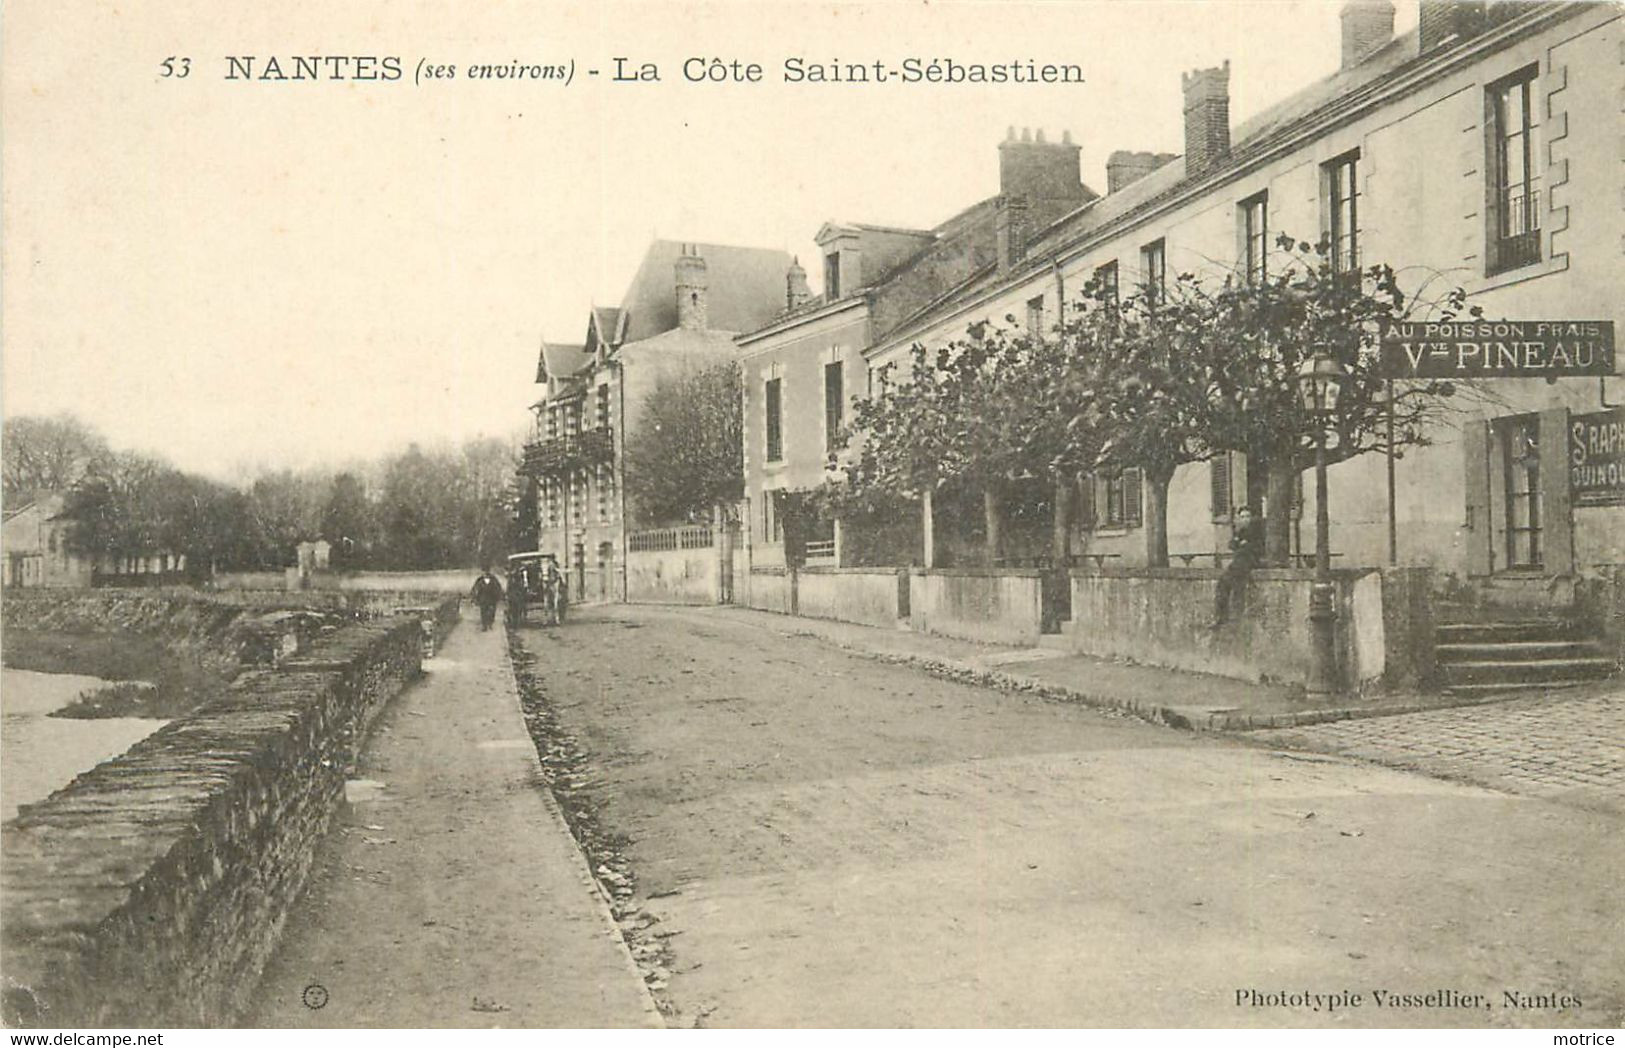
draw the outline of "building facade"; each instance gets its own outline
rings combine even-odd
[[[779,309],[781,275],[791,259],[787,253],[765,249],[659,240],[651,244],[620,306],[592,308],[582,344],[543,342],[536,376],[543,395],[533,406],[533,433],[525,448],[522,471],[534,484],[539,550],[558,556],[575,600],[623,600],[629,532],[661,522],[646,520],[627,495],[626,438],[637,432],[646,398],[665,378],[736,358],[735,333],[758,326]]]
[[[47,494],[39,497],[5,516],[0,532],[3,537],[4,583],[8,586],[42,587],[91,586],[93,567],[91,559],[69,551],[69,533],[73,523],[62,515],[66,499],[61,494]]]
[[[1621,322],[1625,270],[1625,216],[1620,146],[1625,136],[1620,100],[1625,39],[1619,6],[1602,4],[1451,3],[1421,0],[1418,30],[1396,38],[1392,3],[1357,0],[1343,9],[1343,68],[1231,131],[1228,112],[1229,64],[1184,76],[1185,154],[1175,162],[1157,154],[1113,154],[1123,169],[1104,196],[1047,225],[1034,224],[1009,271],[986,270],[870,344],[864,355],[870,369],[907,361],[912,345],[946,345],[974,323],[1017,316],[1036,332],[1049,333],[1083,285],[1096,278],[1147,287],[1188,272],[1210,280],[1256,280],[1282,263],[1275,236],[1330,240],[1334,261],[1349,267],[1390,263],[1408,292],[1460,286],[1488,318]],[[1496,378],[1394,465],[1391,501],[1386,456],[1371,453],[1331,467],[1331,548],[1342,566],[1429,565],[1448,575],[1561,601],[1577,574],[1625,561],[1625,487],[1620,487],[1619,384],[1595,378]],[[1169,551],[1196,554],[1227,549],[1231,512],[1260,498],[1243,456],[1180,468],[1168,495]],[[1073,548],[1145,562],[1139,478],[1128,474],[1085,479]],[[1313,490],[1292,510],[1313,521]],[[1301,551],[1313,549],[1312,528],[1302,528]]]
[[[749,508],[752,565],[774,567],[785,565],[787,517],[795,516],[793,544],[806,563],[840,565],[887,555],[908,562],[919,554],[893,537],[854,535],[850,522],[822,520],[796,505],[794,496],[820,487],[852,449],[841,450],[842,429],[850,423],[851,400],[873,394],[874,373],[865,352],[958,287],[984,274],[1011,271],[1028,228],[1053,221],[1098,197],[1080,178],[1079,149],[1067,134],[1054,144],[1029,130],[1018,136],[1013,127],[999,149],[1000,193],[967,208],[931,230],[828,222],[817,233],[824,293],[814,299],[799,260],[786,272],[781,316],[739,338],[743,381],[745,494]]]

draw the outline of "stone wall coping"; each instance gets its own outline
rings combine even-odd
[[[889,579],[895,579],[900,571],[907,570],[902,568],[813,566],[798,569],[801,574],[820,575],[868,575],[885,577]]]
[[[1041,578],[1045,573],[1042,569],[1032,568],[985,568],[973,567],[951,568],[927,568],[915,567],[909,569],[913,575],[922,576],[960,577]]]
[[[1214,580],[1223,576],[1223,569],[1207,567],[1174,567],[1160,568],[1138,567],[1069,568],[1071,578],[1160,579],[1182,581]],[[1275,568],[1259,567],[1249,571],[1249,578],[1262,581],[1314,581],[1316,571],[1312,568]],[[1330,573],[1335,582],[1352,581],[1381,569],[1364,567],[1360,568],[1333,568]]]
[[[180,1026],[228,1024],[265,957],[340,794],[347,754],[357,746],[370,717],[418,667],[420,625],[398,617],[388,623],[352,624],[315,640],[313,656],[344,668],[320,673],[301,668],[249,670],[196,709],[80,775],[44,800],[26,805],[3,828],[4,941],[8,973],[3,1012],[6,1025]],[[249,880],[271,870],[282,894],[253,910],[228,938],[200,922],[217,907],[259,890]],[[190,979],[209,964],[221,964],[246,983],[220,979],[200,994]],[[152,971],[138,976],[134,957],[153,957]]]

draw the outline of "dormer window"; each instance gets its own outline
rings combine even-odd
[[[840,257],[837,251],[826,255],[824,261],[824,274],[825,294],[827,301],[833,301],[839,298],[841,294],[840,277]]]

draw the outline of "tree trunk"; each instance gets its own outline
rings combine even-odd
[[[997,566],[1004,555],[1003,530],[1003,514],[1002,493],[996,484],[990,483],[983,489],[983,496],[986,539],[986,553],[990,566]]]
[[[1053,566],[1058,569],[1067,567],[1070,556],[1071,516],[1073,491],[1069,475],[1063,472],[1054,476]]]
[[[1290,454],[1275,454],[1270,456],[1267,467],[1264,562],[1271,565],[1287,565],[1291,551],[1291,512],[1296,475]]]
[[[1146,563],[1148,567],[1160,568],[1168,566],[1167,509],[1168,490],[1172,479],[1172,471],[1156,471],[1146,470],[1143,474],[1145,482],[1145,517],[1144,522],[1146,549]]]

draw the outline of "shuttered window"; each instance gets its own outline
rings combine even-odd
[[[766,445],[766,460],[770,462],[783,461],[782,424],[782,380],[778,378],[768,379],[765,385]]]
[[[825,421],[826,451],[833,452],[837,445],[843,422],[843,363],[838,361],[826,364],[824,369],[825,401]]]
[[[1076,518],[1079,526],[1086,530],[1092,530],[1096,525],[1097,519],[1096,496],[1095,492],[1096,478],[1092,473],[1082,477],[1077,486]]]
[[[1103,524],[1108,527],[1135,527],[1141,523],[1142,475],[1138,468],[1127,468],[1108,477],[1104,485],[1106,502]]]
[[[1216,520],[1226,519],[1231,515],[1233,504],[1233,474],[1231,466],[1231,454],[1227,452],[1217,456],[1210,461],[1210,510],[1212,518]]]

